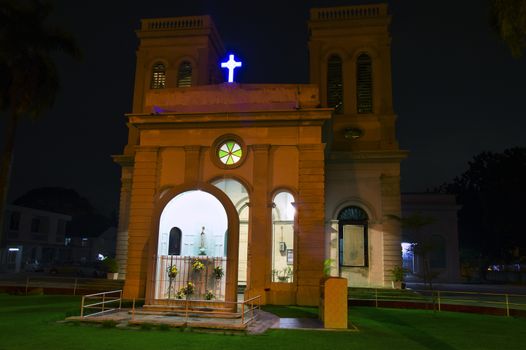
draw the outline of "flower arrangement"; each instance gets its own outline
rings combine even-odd
[[[224,274],[224,270],[223,270],[222,266],[216,266],[215,268],[214,266],[213,272],[215,279],[220,279],[222,278]]]
[[[176,298],[179,299],[183,299],[185,296],[184,289],[185,289],[184,287],[182,288],[178,291],[177,292],[175,295]]]
[[[215,296],[211,290],[207,290],[204,296],[206,300],[211,300],[215,298]]]
[[[172,265],[168,267],[167,268],[168,277],[171,279],[174,279],[177,275],[178,274],[178,270],[176,266],[174,265]]]
[[[192,282],[188,282],[186,286],[181,288],[178,293],[178,294],[181,293],[187,296],[192,295],[194,292],[195,286]]]
[[[198,260],[197,258],[193,260],[192,265],[192,269],[197,272],[204,270],[205,266],[203,262],[199,259]]]
[[[281,270],[275,270],[277,269],[272,270],[272,273],[274,277],[274,280],[278,280],[280,282],[288,282],[290,278],[291,276],[292,278],[292,267],[289,266],[284,268]]]

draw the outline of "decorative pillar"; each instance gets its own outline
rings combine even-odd
[[[128,241],[129,212],[130,206],[133,169],[133,156],[117,155],[119,156],[113,156],[114,161],[121,166],[121,188],[120,192],[118,224],[116,242],[115,258],[119,268],[119,279],[124,280],[126,276]]]
[[[126,270],[126,279],[124,287],[124,298],[130,298],[144,297],[145,289],[147,281],[148,260],[148,245],[151,233],[153,210],[153,201],[156,190],[157,182],[157,171],[158,147],[148,147],[142,146],[136,148],[135,161],[133,171],[133,178],[131,186],[131,197],[129,214],[128,241],[128,257]],[[151,242],[152,245],[157,242]]]
[[[323,270],[325,231],[324,163],[324,143],[323,144],[299,145],[299,180],[297,206],[297,215],[298,225],[296,238],[298,247],[296,268],[297,284],[297,305],[318,305],[320,292],[320,281],[323,276]]]
[[[253,193],[250,200],[250,217],[249,222],[252,228],[249,230],[247,259],[248,263],[247,286],[246,297],[250,297],[260,295],[263,297],[263,303],[266,303],[266,297],[265,288],[270,288],[271,274],[271,252],[270,245],[271,241],[270,212],[271,210],[269,198],[269,153],[270,147],[268,144],[251,146],[254,157],[253,180]]]
[[[391,283],[391,270],[396,266],[402,266],[401,253],[401,231],[399,221],[387,218],[387,215],[401,216],[400,178],[401,176],[381,175],[381,192],[382,202],[383,224],[383,278],[384,286],[389,286]]]

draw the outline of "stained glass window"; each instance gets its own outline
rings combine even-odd
[[[233,165],[238,163],[242,156],[243,151],[240,145],[236,141],[230,140],[225,142],[219,147],[218,152],[218,156],[221,162],[226,165]]]

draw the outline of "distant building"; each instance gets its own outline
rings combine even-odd
[[[110,227],[103,231],[96,234],[73,233],[69,229],[72,217],[68,215],[36,209],[13,205],[8,205],[6,219],[0,253],[0,270],[12,272],[39,270],[47,268],[54,263],[64,263],[75,262],[82,263],[95,261],[103,257],[114,256],[116,240],[116,227]]]
[[[68,224],[71,220],[71,216],[57,213],[12,205],[7,206],[5,225],[3,232],[2,239],[0,259],[0,264],[6,271],[13,272],[36,269],[43,265],[54,261],[67,259],[68,255],[67,240],[67,228]]]
[[[410,280],[417,279],[422,275],[424,266],[421,256],[414,255],[412,244],[423,244],[427,246],[426,251],[428,257],[430,270],[434,276],[434,280],[442,282],[458,282],[460,278],[460,270],[457,213],[460,208],[456,203],[455,195],[428,193],[413,193],[411,194],[402,194],[402,217],[409,218],[415,215],[425,218],[429,218],[431,222],[418,230],[402,229],[402,246],[403,266],[411,273],[407,276]]]

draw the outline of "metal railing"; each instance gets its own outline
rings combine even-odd
[[[464,308],[493,308],[498,314],[498,310],[502,310],[502,315],[510,316],[513,310],[517,310],[526,311],[526,295],[506,293],[494,293],[467,291],[424,290],[416,290],[412,289],[404,290],[355,288],[349,291],[349,301],[365,301],[373,303],[375,307],[384,306],[396,303],[425,304],[432,307],[438,311],[452,310]]]
[[[192,305],[205,305],[211,301],[207,300],[199,300],[189,299],[173,304],[180,307],[176,312],[172,310],[171,315],[175,313],[181,314],[181,318],[183,316],[186,323],[192,315],[201,315],[198,317],[206,317],[207,315],[211,315],[215,318],[222,315],[230,319],[232,315],[237,317],[243,325],[247,324],[256,318],[257,314],[257,310],[260,310],[261,300],[261,296],[259,295],[246,300],[235,302],[230,302],[224,301],[219,304],[231,305],[233,311],[214,311],[213,308],[205,308],[201,310]],[[132,306],[130,312],[132,321],[135,321],[137,312],[136,307],[138,301],[144,301],[144,298],[134,298],[132,301]],[[165,305],[169,307],[171,305]]]
[[[311,20],[323,21],[340,20],[346,20],[359,18],[387,16],[387,4],[375,4],[373,5],[367,5],[349,6],[326,8],[315,8],[311,9]]]
[[[120,310],[122,306],[122,290],[116,290],[112,291],[91,294],[83,296],[81,304],[80,317],[84,317],[98,315],[112,311],[116,310]],[[101,310],[89,314],[88,316],[84,310]],[[114,304],[118,303],[118,307]]]
[[[58,290],[57,294],[68,294],[77,295],[83,291],[102,291],[110,289],[114,289],[122,286],[123,281],[111,280],[100,278],[65,277],[51,276],[33,276],[15,277],[11,279],[6,279],[0,280],[0,286],[5,287],[13,287],[24,290],[26,295],[30,293],[31,289],[38,288]]]

